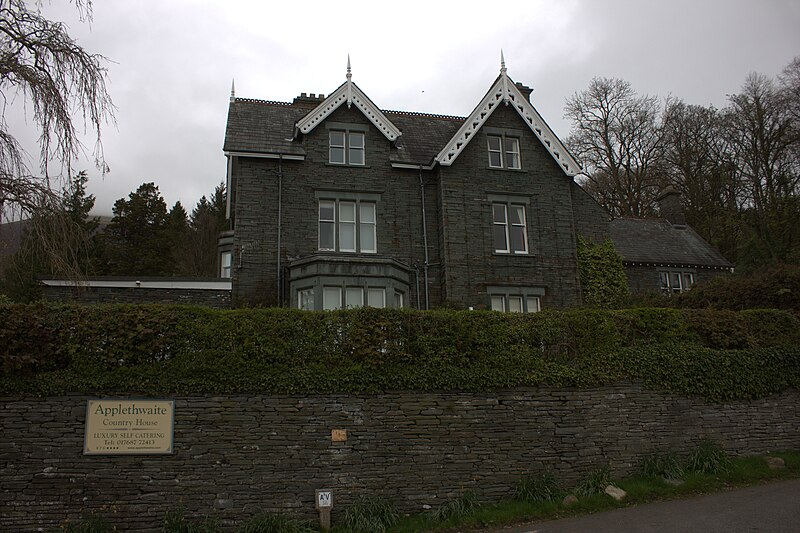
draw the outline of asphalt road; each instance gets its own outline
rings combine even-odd
[[[545,522],[534,523],[497,530],[496,533],[542,533],[599,532],[632,533],[636,532],[705,533],[767,532],[774,533],[800,533],[800,479],[796,479],[701,496],[689,499],[660,502],[606,512]]]

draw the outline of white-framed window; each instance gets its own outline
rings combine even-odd
[[[226,251],[221,253],[220,258],[220,278],[231,278],[232,256],[232,251]]]
[[[333,251],[353,253],[377,253],[377,234],[376,203],[350,200],[319,199],[319,228],[318,245],[320,251]]]
[[[541,308],[540,296],[534,296],[518,294],[493,294],[491,297],[491,309],[494,311],[506,312],[529,313],[539,312]]]
[[[521,169],[520,147],[518,138],[501,135],[487,135],[489,166],[491,168]]]
[[[662,292],[667,294],[678,293],[690,290],[694,283],[694,275],[692,272],[682,271],[659,271],[660,283]]]
[[[493,246],[495,253],[524,254],[528,253],[527,227],[525,205],[521,204],[494,202],[492,206],[493,226]]]
[[[360,308],[366,306],[378,308],[386,308],[386,289],[382,287],[359,287],[348,286],[343,288],[338,286],[325,286],[323,289],[323,310],[351,309]],[[303,309],[313,309],[314,306],[312,289],[298,290],[298,308]],[[367,298],[365,303],[365,293]],[[344,294],[344,300],[341,298]]]
[[[546,290],[542,287],[497,286],[488,286],[487,291],[489,296],[491,309],[494,311],[506,312],[529,313],[539,312],[541,309],[542,299]]]
[[[335,287],[325,286],[323,289],[323,310],[337,310],[342,308],[342,287]]]
[[[329,163],[334,164],[362,166],[365,165],[365,134],[361,132],[338,130],[331,130],[329,133]]]
[[[403,308],[404,306],[405,294],[401,291],[395,290],[394,293],[394,307],[398,309]]]
[[[314,293],[312,288],[306,289],[298,290],[297,295],[297,305],[298,309],[303,310],[314,310]]]
[[[384,288],[367,288],[367,304],[369,307],[380,308],[386,308],[386,298],[385,294],[386,292]]]

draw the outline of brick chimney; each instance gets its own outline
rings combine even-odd
[[[671,186],[668,186],[656,200],[659,206],[659,210],[661,217],[665,219],[673,225],[686,225],[686,221],[682,206],[680,193]]]
[[[528,100],[530,103],[530,96],[533,91],[533,89],[531,88],[526,86],[520,82],[515,82],[515,84],[517,88]]]
[[[316,106],[324,100],[324,94],[320,93],[319,96],[312,92],[309,96],[307,93],[303,92],[299,96],[295,97],[292,103],[297,104],[312,106]]]

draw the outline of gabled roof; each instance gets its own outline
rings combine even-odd
[[[611,237],[618,252],[625,262],[655,265],[664,265],[688,267],[729,268],[734,266],[692,229],[685,225],[674,225],[666,220],[619,218],[611,221],[610,226]]]
[[[296,123],[296,127],[299,132],[307,134],[323,121],[329,115],[345,103],[350,108],[353,103],[389,141],[395,141],[402,133],[367,96],[358,86],[353,83],[349,57],[348,58],[346,81],[315,108]]]
[[[581,168],[562,143],[507,74],[505,64],[501,54],[501,72],[493,85],[478,105],[468,117],[462,126],[439,153],[436,158],[437,163],[446,166],[450,166],[499,105],[504,103],[513,107],[551,155],[568,176],[575,176]]]
[[[501,73],[486,96],[469,118],[413,112],[381,110],[352,82],[348,59],[348,80],[326,98],[303,95],[291,103],[237,98],[232,90],[224,148],[226,154],[292,158],[299,159],[305,157],[305,151],[296,134],[310,132],[342,104],[353,103],[392,144],[390,148],[390,162],[397,167],[420,166],[429,168],[437,162],[446,166],[451,164],[495,108],[504,101],[513,106],[568,176],[578,172],[578,165],[514,83],[505,73],[505,66],[501,63]]]

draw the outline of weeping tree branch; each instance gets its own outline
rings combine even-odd
[[[79,128],[89,132],[94,139],[92,154],[96,166],[104,173],[108,171],[102,148],[101,129],[114,119],[114,107],[106,87],[106,60],[103,56],[86,52],[68,33],[64,23],[47,20],[41,12],[39,2],[29,3],[22,0],[0,0],[0,93],[3,99],[0,111],[0,221],[10,210],[22,217],[32,217],[32,222],[58,220],[57,212],[61,203],[60,185],[66,183],[68,188],[72,160],[86,153]],[[15,103],[18,98],[22,100],[39,132],[38,169],[30,168],[27,155],[10,129],[4,116],[10,101]],[[61,232],[46,228],[35,230],[43,241],[53,264],[65,275],[76,274],[78,266],[73,253],[62,246],[71,242],[62,235],[69,226],[63,226]],[[81,21],[91,21],[91,0],[73,0]],[[54,162],[61,166],[59,172],[53,175],[49,168]]]

